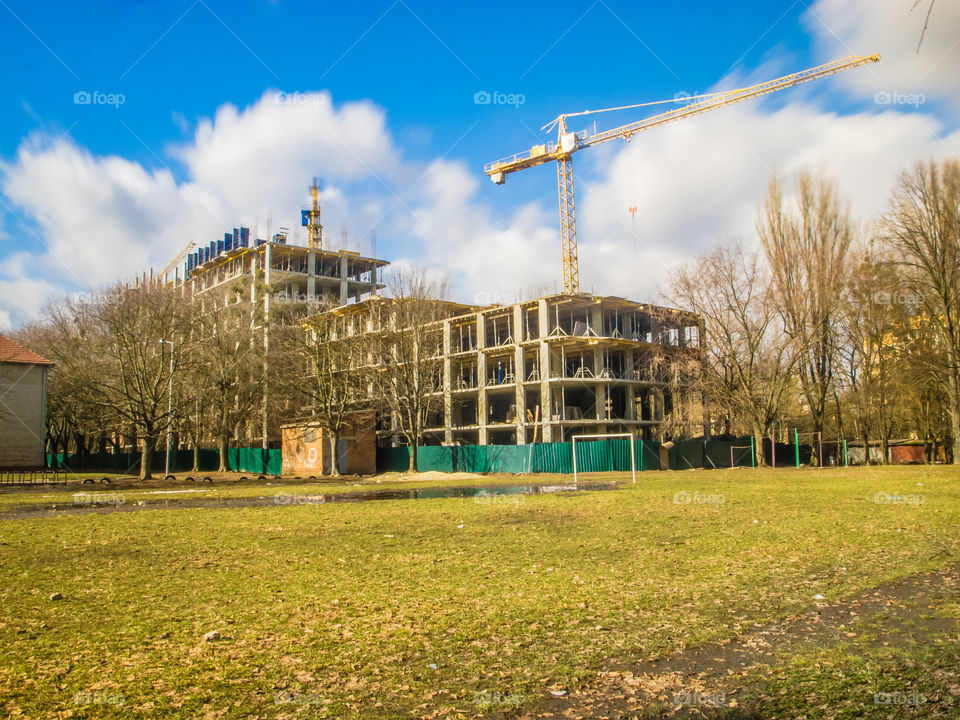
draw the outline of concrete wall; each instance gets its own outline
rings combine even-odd
[[[45,399],[45,379],[46,367],[13,363],[0,363],[0,468],[38,468],[43,466],[43,450]]]
[[[318,475],[331,473],[331,446],[327,433],[313,422],[298,426],[286,426],[282,430],[283,475]],[[337,467],[341,473],[364,475],[376,473],[376,439],[373,412],[363,412],[347,415],[347,425],[340,438]]]

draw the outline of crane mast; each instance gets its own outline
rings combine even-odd
[[[543,129],[557,128],[557,141],[533,146],[530,150],[487,164],[483,170],[495,184],[503,184],[508,174],[550,162],[557,162],[563,282],[564,292],[570,294],[579,293],[579,278],[572,156],[574,152],[616,139],[630,139],[634,134],[750,99],[765,95],[880,60],[880,55],[852,56],[749,87],[698,96],[688,105],[612,129],[587,135],[568,131],[566,122],[569,117],[640,107],[669,101],[562,114]]]

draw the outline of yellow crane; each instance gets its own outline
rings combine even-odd
[[[312,204],[310,209],[301,211],[301,225],[308,228],[308,246],[312,249],[319,249],[322,244],[322,235],[323,227],[321,223],[321,208],[318,195],[319,191],[323,184],[323,180],[315,177],[310,188]]]
[[[629,140],[634,134],[746,100],[758,97],[880,60],[879,54],[867,56],[853,56],[745,88],[697,96],[687,99],[694,101],[682,107],[616,128],[592,134],[569,132],[566,122],[568,118],[597,113],[623,110],[677,101],[667,100],[619,107],[562,114],[542,129],[548,131],[557,128],[557,141],[533,146],[530,150],[487,164],[483,171],[497,184],[504,184],[507,174],[551,162],[557,162],[564,293],[579,293],[579,280],[572,158],[574,152],[620,138]]]
[[[165,281],[169,272],[175,268],[192,249],[196,247],[196,242],[190,241],[168,264],[164,269],[160,271],[158,277],[161,281]]]

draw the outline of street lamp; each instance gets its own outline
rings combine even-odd
[[[174,360],[174,342],[162,339],[160,339],[161,346],[166,343],[171,345],[170,368],[168,403],[167,434],[166,435],[166,453],[165,478],[170,475],[171,457],[172,414],[172,400],[173,382]]]

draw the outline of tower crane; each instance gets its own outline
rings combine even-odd
[[[301,225],[308,228],[308,247],[312,249],[319,249],[322,244],[323,227],[321,223],[321,209],[318,194],[323,185],[323,179],[314,177],[310,190],[312,203],[311,208],[301,211]]]
[[[158,275],[159,279],[164,280],[170,271],[174,269],[192,249],[196,247],[196,243],[190,240],[186,245],[168,264]]]
[[[629,141],[634,134],[750,99],[765,95],[880,60],[880,55],[852,56],[749,87],[686,98],[695,101],[681,107],[609,130],[591,134],[571,132],[567,129],[567,118],[591,114],[629,109],[677,101],[666,100],[619,107],[562,114],[541,129],[549,132],[556,127],[557,141],[533,146],[529,150],[485,165],[484,170],[495,184],[503,184],[508,174],[550,162],[557,162],[563,278],[564,293],[570,294],[579,293],[579,278],[572,164],[572,156],[574,152],[620,138]]]

